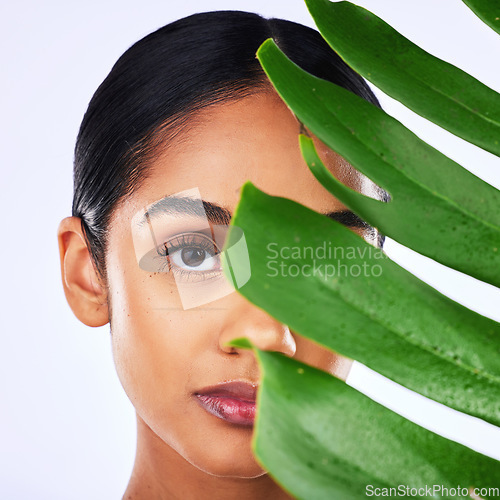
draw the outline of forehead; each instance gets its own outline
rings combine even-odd
[[[133,194],[126,205],[132,210],[141,208],[166,196],[197,187],[203,199],[221,205],[232,212],[239,199],[240,189],[245,181],[250,181],[268,194],[289,198],[317,211],[325,212],[346,209],[343,205],[322,187],[309,171],[301,155],[298,143],[300,124],[275,92],[259,92],[253,96],[209,106],[188,120],[188,126],[170,140],[164,142],[161,149],[148,167],[148,176]],[[340,157],[319,141],[315,140],[318,151],[327,168],[340,180],[355,189],[360,190],[362,183],[361,176]]]

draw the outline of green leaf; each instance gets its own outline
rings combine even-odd
[[[242,295],[297,332],[348,357],[359,361],[396,382],[437,401],[495,424],[500,424],[500,325],[450,300],[385,257],[382,251],[369,245],[359,236],[340,224],[290,200],[269,196],[248,183],[243,186],[240,202],[231,222],[244,231],[251,264],[251,278],[239,291]],[[231,262],[233,270],[248,263],[234,258]],[[227,238],[230,245],[232,231]]]
[[[412,488],[440,485],[448,488],[497,486],[500,480],[500,463],[428,431],[385,408],[328,374],[280,354],[255,349],[263,376],[257,399],[258,408],[253,445],[254,452],[259,460],[277,481],[297,498],[311,500],[352,499],[367,499],[367,485],[380,488],[397,488],[399,484]],[[447,497],[437,494],[434,498]]]
[[[315,175],[335,196],[369,223],[388,236],[413,249],[448,266],[500,287],[500,191],[475,176],[421,140],[394,118],[347,90],[308,74],[286,58],[272,41],[268,40],[259,48],[258,57],[277,91],[301,121],[326,144],[391,194],[391,202],[385,203],[370,199],[345,187],[323,172],[323,167],[313,168]]]
[[[463,0],[466,5],[485,23],[498,33],[500,34],[500,3],[490,0]]]
[[[386,93],[417,113],[464,139],[500,157],[500,95],[465,72],[429,54],[408,40],[381,19],[365,9],[347,2],[331,2],[327,0],[306,0],[306,4],[322,35],[334,50],[354,69]]]
[[[236,338],[238,339],[234,339],[226,344],[224,345],[240,348],[252,348],[252,344],[250,342],[247,338]]]

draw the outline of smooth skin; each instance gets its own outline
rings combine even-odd
[[[182,307],[171,273],[151,273],[139,268],[131,235],[131,220],[135,213],[151,203],[168,195],[198,186],[203,200],[221,205],[233,213],[239,198],[241,185],[248,180],[267,193],[288,198],[322,213],[346,208],[316,181],[305,165],[298,146],[299,122],[274,92],[269,90],[245,98],[211,106],[200,112],[189,129],[183,130],[152,162],[149,176],[126,201],[115,208],[111,219],[106,257],[107,281],[103,282],[96,273],[83,237],[79,219],[71,216],[61,222],[58,234],[65,294],[74,314],[88,326],[101,326],[110,322],[114,360],[120,380],[137,413],[138,438],[135,465],[124,498],[129,499],[281,499],[290,498],[259,465],[251,451],[252,428],[229,423],[210,414],[199,405],[192,393],[224,381],[237,380],[257,384],[259,380],[259,369],[252,350],[229,348],[226,343],[238,337],[247,337],[260,349],[277,351],[345,379],[351,362],[296,334],[235,292],[209,304],[186,310]],[[361,177],[340,157],[316,139],[320,156],[335,176],[355,189],[369,191]]]

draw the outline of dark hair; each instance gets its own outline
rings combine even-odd
[[[268,38],[272,37],[287,56],[306,71],[345,88],[376,105],[378,101],[364,80],[343,62],[315,30],[296,23],[279,19],[266,19],[256,14],[233,11],[220,11],[193,15],[164,26],[136,43],[121,56],[91,99],[80,128],[75,149],[73,215],[81,218],[83,231],[97,270],[102,276],[106,276],[105,264],[106,230],[113,209],[119,201],[126,198],[147,175],[147,163],[154,155],[164,136],[161,132],[172,132],[183,126],[192,113],[214,103],[246,96],[268,87],[269,83],[255,56],[258,47]]]

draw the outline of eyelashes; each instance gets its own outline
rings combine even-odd
[[[185,281],[199,281],[208,279],[220,275],[222,271],[220,255],[221,255],[221,250],[212,238],[203,233],[190,232],[177,235],[167,240],[158,249],[158,254],[161,258],[158,272],[165,272],[170,271],[176,275],[176,279],[181,279]]]

